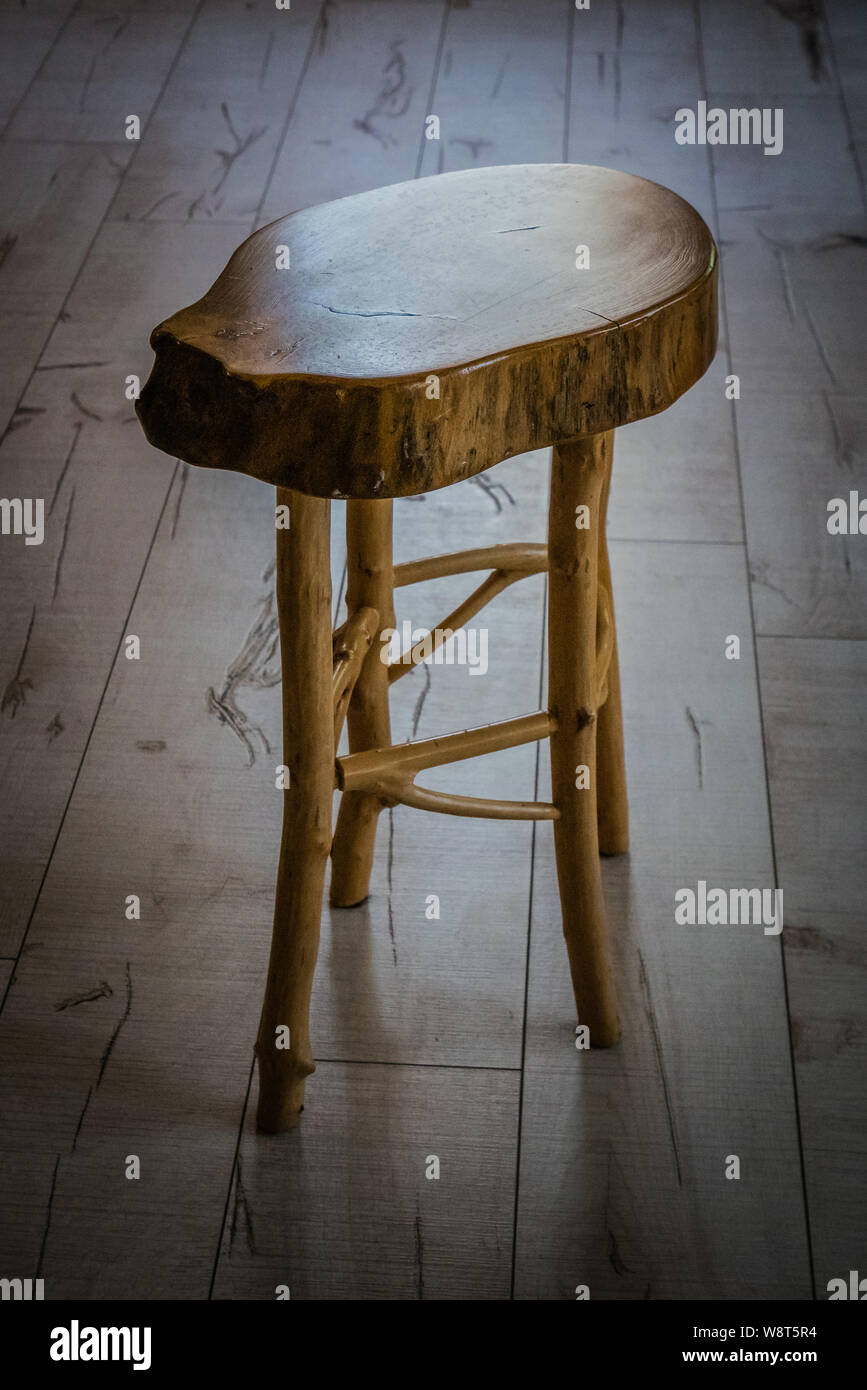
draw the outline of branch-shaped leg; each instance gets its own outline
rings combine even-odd
[[[281,1132],[297,1125],[303,1106],[306,1078],[314,1069],[309,1033],[309,1004],[318,948],[323,885],[330,846],[334,765],[332,694],[332,657],[329,502],[278,488],[277,503],[290,505],[291,530],[277,530],[277,593],[281,644],[284,759],[290,781],[283,793],[283,823],[270,962],[256,1051],[259,1069],[258,1126],[267,1132]]]
[[[392,537],[392,500],[349,500],[346,505],[347,523],[347,606],[350,617],[364,607],[375,609],[379,615],[379,628],[365,659],[353,691],[347,714],[350,752],[390,746],[391,740],[388,698],[388,667],[381,661],[382,645],[379,636],[383,629],[394,628]],[[348,791],[342,797],[332,852],[331,902],[337,906],[356,906],[368,897],[378,815],[388,801],[374,794]]]
[[[338,629],[333,635],[334,664],[332,686],[334,705],[334,744],[337,748],[353,690],[364,660],[379,629],[379,616],[375,609],[361,608]]]
[[[600,504],[610,445],[609,434],[571,441],[554,449],[549,516],[549,710],[557,725],[550,735],[553,802],[560,814],[553,826],[564,930],[579,1021],[589,1027],[591,1045],[608,1046],[618,1041],[620,1029],[609,964],[606,921],[600,874],[596,795],[597,685],[596,664],[597,604]],[[589,528],[576,526],[578,506],[589,509]]]
[[[599,581],[608,591],[612,637],[611,652],[607,676],[607,697],[599,712],[597,739],[598,786],[597,791],[599,843],[603,855],[616,855],[625,852],[629,847],[628,813],[619,669],[611,576],[606,536],[606,516],[610,486],[614,436],[613,431],[606,435],[605,472],[600,506],[599,543]]]

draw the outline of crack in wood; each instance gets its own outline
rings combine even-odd
[[[114,992],[108,982],[104,980],[82,995],[70,996],[54,1004],[54,1010],[59,1012],[86,1003],[93,1002],[99,999],[112,997]]]
[[[329,13],[333,0],[323,0],[319,21],[319,29],[318,52],[321,55],[325,50],[328,37],[329,27],[330,22]]]
[[[842,553],[844,569],[846,573],[847,581],[851,581],[853,574],[853,568],[852,557],[850,547],[849,537],[845,535],[841,537],[842,543]]]
[[[126,961],[126,1001],[123,1013],[115,1028],[101,1057],[95,1088],[99,1088],[119,1035],[130,1015],[133,995],[130,962]]]
[[[457,321],[456,316],[431,313],[418,313],[410,311],[356,311],[336,308],[318,301],[309,301],[313,304],[326,310],[331,313],[342,316],[349,316],[365,318],[390,317],[411,317],[445,319]]]
[[[448,143],[453,144],[463,145],[470,149],[474,160],[477,160],[480,150],[487,147],[493,147],[493,142],[483,138],[479,138],[451,137]]]
[[[248,1253],[254,1257],[258,1255],[252,1213],[242,1179],[242,1161],[239,1153],[236,1163],[235,1188],[235,1196],[229,1233],[229,1253],[231,1257],[237,1235],[239,1212],[243,1220]]]
[[[0,239],[0,269],[2,269],[6,259],[16,244],[18,239],[18,235],[13,233],[5,233]]]
[[[48,735],[48,739],[49,745],[66,730],[62,722],[61,717],[61,713],[58,711],[51,722],[47,725],[45,731]]]
[[[410,741],[415,739],[418,729],[424,704],[432,684],[430,667],[425,663],[420,663],[424,673],[425,683],[417,698],[413,709]]]
[[[784,588],[768,580],[766,576],[767,566],[766,562],[755,562],[750,569],[750,579],[780,596],[790,606],[795,606],[795,602],[788,594]]]
[[[46,1219],[42,1237],[36,1271],[36,1278],[42,1278],[43,1272],[44,1260],[52,1217],[53,1205],[61,1157],[59,1153],[56,1158],[47,1204]]]
[[[35,620],[36,608],[35,603],[32,608],[24,643],[15,674],[12,679],[7,685],[0,701],[0,713],[4,713],[10,707],[10,718],[14,718],[19,706],[26,703],[26,690],[33,690],[33,682],[27,677],[23,677],[22,672],[30,642]]]
[[[258,85],[258,90],[262,90],[265,77],[270,60],[274,42],[274,32],[272,29],[269,34],[262,66],[260,70]]]
[[[218,200],[206,209],[209,214],[219,211],[222,206],[222,199],[218,198],[235,164],[268,130],[268,125],[252,130],[245,136],[240,136],[233,125],[227,101],[220,103],[220,110],[230,135],[235,144],[235,148],[231,150],[215,149],[215,153],[222,164],[222,172],[213,187],[204,189],[189,205],[187,212],[187,219],[193,219],[207,198]]]
[[[510,61],[511,53],[507,52],[503,60],[499,70],[489,99],[493,101],[498,96],[502,83],[506,67]]]
[[[812,239],[804,244],[809,250],[821,253],[831,250],[844,249],[852,247],[862,249],[867,247],[867,236],[857,233],[842,230],[834,233],[827,233]]]
[[[250,724],[248,717],[237,703],[237,692],[243,687],[255,689],[269,689],[281,683],[280,663],[271,671],[268,664],[279,650],[279,629],[275,606],[275,595],[272,583],[260,603],[260,612],[247,637],[241,652],[228,667],[224,684],[219,696],[213,686],[206,693],[206,707],[239,738],[247,750],[249,767],[254,765],[256,754],[252,736],[257,736],[267,754],[271,753],[271,746],[261,726]],[[274,571],[273,562],[264,573],[263,582],[271,581]]]
[[[82,88],[79,107],[79,112],[84,112],[87,95],[96,70],[96,66],[127,27],[129,21],[126,17],[120,23],[101,50],[96,53],[92,60]],[[102,20],[96,20],[96,24],[114,21],[118,16],[109,16]]]
[[[785,254],[782,249],[775,249],[774,255],[777,262],[780,274],[784,297],[790,319],[794,321],[797,317],[797,304]]]
[[[173,198],[181,196],[178,191],[173,191],[161,196],[145,213],[141,214],[137,220],[142,221],[148,220],[151,216],[163,203],[167,202]]]
[[[616,1274],[620,1277],[624,1277],[635,1272],[620,1256],[618,1244],[611,1223],[611,1183],[612,1155],[610,1148],[607,1155],[606,1170],[606,1178],[603,1220],[607,1237],[607,1257]]]
[[[382,85],[372,105],[362,118],[353,120],[353,127],[370,135],[378,141],[384,150],[390,144],[397,144],[396,138],[388,133],[383,134],[373,123],[375,117],[399,118],[406,113],[413,95],[413,88],[407,84],[406,60],[401,47],[403,39],[393,41],[389,46],[391,54],[384,68]]]
[[[235,142],[235,149],[231,151],[216,150],[217,156],[224,161],[224,171],[219,181],[212,191],[213,196],[218,194],[224,185],[235,162],[240,157],[259,139],[267,132],[267,125],[250,131],[247,136],[241,137],[234,128],[227,103],[222,101],[220,108],[232,138]]]
[[[62,568],[68,537],[75,497],[75,487],[71,491],[64,524],[60,547],[55,569],[52,596],[52,606],[56,598],[59,590]]]
[[[624,1262],[620,1256],[616,1238],[613,1231],[608,1229],[607,1253],[608,1259],[615,1273],[620,1277],[624,1277],[633,1272]]]
[[[30,424],[36,416],[46,413],[46,408],[18,406],[15,410],[9,423],[0,438],[0,443],[11,433]]]
[[[710,725],[711,721],[698,718],[690,706],[685,706],[685,712],[695,737],[698,785],[699,789],[703,789],[704,763],[704,753],[701,729],[702,725]]]
[[[174,510],[170,538],[174,541],[189,472],[189,466],[180,460],[176,460],[181,466],[181,472],[176,503]]]
[[[503,506],[497,495],[498,491],[502,492],[512,507],[517,505],[516,500],[504,483],[498,482],[491,482],[486,473],[481,473],[466,481],[479,488],[491,499],[495,507],[495,511],[499,513],[503,511]]]
[[[662,1045],[654,1010],[646,967],[641,948],[637,949],[639,968],[639,974],[646,1018],[649,1026],[656,1062],[661,1084],[678,1185],[683,1187],[683,1180],[674,1114],[664,1061]]]
[[[851,452],[844,443],[829,394],[825,391],[820,394],[824,402],[831,426],[836,464],[845,472],[850,474],[854,473],[854,460]]]
[[[798,28],[801,47],[807,61],[808,74],[812,82],[820,82],[827,73],[823,49],[821,26],[823,15],[822,7],[818,0],[765,0],[766,4],[786,20],[794,24]]]
[[[89,1105],[93,1092],[93,1085],[88,1088],[87,1096],[80,1114],[73,1140],[71,1152],[75,1152],[77,1147],[78,1140]]]
[[[810,311],[809,307],[805,305],[805,316],[811,333],[815,342],[819,355],[832,383],[836,386],[838,382],[817,326]]]
[[[86,362],[57,363],[40,364],[34,369],[39,372],[43,372],[57,370],[73,370],[95,368],[101,368],[110,364],[106,361],[90,361]]]
[[[774,238],[760,226],[756,228],[758,237],[772,248],[772,252],[779,274],[784,300],[789,318],[794,322],[798,316],[798,308],[786,258],[786,250],[797,249],[800,244]]]
[[[52,496],[48,511],[50,517],[58,498],[64,480],[71,461],[78,444],[83,426],[83,422],[76,420],[73,424],[73,438],[65,459]]]
[[[103,417],[88,407],[83,404],[75,391],[70,393],[70,398],[73,403],[82,413],[98,422],[102,422]]]

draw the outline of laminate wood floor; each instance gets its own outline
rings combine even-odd
[[[825,7],[625,0],[577,11],[562,0],[297,0],[285,11],[266,0],[49,0],[3,13],[0,308],[9,327],[0,345],[0,493],[45,499],[45,542],[0,535],[0,1276],[44,1277],[47,1299],[273,1299],[279,1284],[301,1299],[571,1299],[584,1284],[593,1299],[811,1299],[864,1260],[865,965],[865,562],[862,536],[828,534],[827,504],[865,479],[864,18],[855,0],[826,0]],[[401,180],[481,165],[566,160],[626,169],[668,184],[699,208],[720,244],[723,287],[720,353],[704,379],[666,414],[618,431],[609,525],[621,651],[633,848],[603,866],[625,1037],[611,1053],[578,1052],[549,825],[453,820],[399,807],[381,819],[371,899],[361,910],[325,910],[313,1005],[314,1073],[301,1129],[277,1139],[256,1134],[252,1049],[264,981],[279,833],[280,692],[273,582],[273,495],[253,479],[192,469],[148,448],[124,391],[129,375],[147,376],[151,327],[202,293],[251,230],[299,207]],[[392,692],[396,742],[526,713],[544,701],[544,577],[511,588],[487,610],[488,678],[456,666],[417,667]],[[544,536],[548,458],[544,451],[395,508],[397,559]],[[674,112],[699,103],[784,110],[784,151],[675,143]],[[673,895],[699,884],[783,889],[785,930],[678,925]],[[430,786],[509,798],[546,798],[546,749],[527,746],[429,774]],[[465,595],[465,576],[400,590],[398,619],[431,627]],[[334,505],[334,618],[343,608],[342,505]],[[427,115],[440,117],[439,140],[424,138]],[[125,659],[128,635],[140,638],[140,660]]]

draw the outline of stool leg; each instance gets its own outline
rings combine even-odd
[[[361,607],[372,607],[379,613],[379,632],[394,627],[393,593],[392,500],[348,500],[347,505],[347,608],[350,616]],[[342,796],[332,851],[331,903],[346,908],[358,905],[368,897],[378,817],[386,802],[372,794],[349,791]],[[350,752],[391,746],[388,696],[388,669],[381,659],[383,645],[378,636],[371,645],[354,688],[347,717]]]
[[[613,647],[608,672],[608,697],[599,712],[597,736],[597,803],[600,852],[604,855],[617,855],[625,852],[629,847],[628,813],[618,655],[615,626]],[[614,620],[613,592],[606,536],[607,507],[610,488],[614,435],[613,430],[605,436],[605,469],[600,506],[598,570],[598,582],[606,587],[611,598],[612,624]]]
[[[596,796],[596,621],[601,493],[610,452],[610,434],[572,440],[554,448],[549,513],[549,710],[558,725],[550,740],[553,801],[561,814],[553,824],[563,924],[579,1021],[589,1027],[591,1045],[608,1046],[618,1041],[620,1029],[609,964],[605,913],[600,874]],[[576,510],[579,505],[589,508],[589,528],[576,527]],[[576,788],[577,769],[583,766],[589,770],[589,787]]]
[[[283,791],[283,825],[275,903],[274,925],[266,990],[256,1049],[259,1071],[258,1128],[279,1133],[297,1125],[303,1105],[306,1078],[314,1069],[309,1033],[309,1004],[318,949],[323,886],[331,836],[334,771],[333,724],[331,685],[332,657],[330,550],[330,502],[278,488],[276,502],[290,507],[290,530],[277,530],[277,595],[281,644],[284,762],[289,771],[289,787]],[[285,1036],[277,1030],[288,1025],[288,1049]]]

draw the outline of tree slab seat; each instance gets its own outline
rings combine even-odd
[[[670,190],[631,174],[582,165],[542,164],[474,169],[402,183],[305,209],[271,223],[245,241],[205,296],[160,324],[151,336],[156,362],[136,407],[150,443],[190,463],[245,472],[269,483],[324,498],[387,498],[418,494],[474,476],[506,457],[604,431],[665,409],[702,375],[714,355],[716,339],[716,249],[700,214]]]

